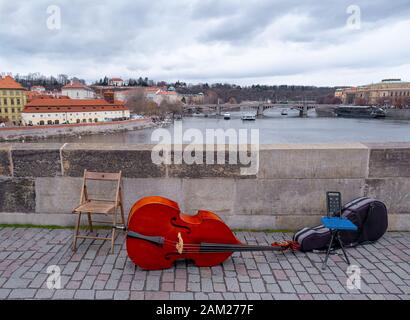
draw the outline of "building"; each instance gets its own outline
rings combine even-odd
[[[31,87],[31,91],[32,91],[40,93],[44,93],[46,91],[45,87],[41,86],[33,86]]]
[[[160,90],[160,91],[156,93],[152,100],[159,105],[164,101],[168,102],[169,103],[176,103],[181,101],[181,97],[178,95],[176,91],[168,91]]]
[[[357,87],[341,88],[336,90],[335,96],[340,98],[344,104],[359,104],[382,105],[395,105],[399,102],[406,104],[406,101],[410,101],[410,82],[405,82],[400,79],[385,79],[379,83],[366,85]]]
[[[116,86],[120,87],[124,85],[124,81],[120,78],[113,78],[109,79],[109,83],[108,81],[109,86]]]
[[[62,92],[60,93],[64,96],[67,96],[72,99],[92,99],[96,98],[96,95],[94,91],[89,87],[77,81],[74,81],[62,87]]]
[[[18,83],[10,76],[0,77],[0,123],[10,123],[14,125],[20,125],[22,121],[21,118],[21,113],[26,102],[26,97],[25,93],[26,89],[24,88]]]
[[[93,123],[120,120],[126,120],[130,118],[130,110],[120,102],[110,103],[102,99],[80,99],[52,98],[50,99],[36,99],[28,103],[25,107],[22,113],[22,120],[24,125],[47,125],[60,124],[83,123]]]
[[[115,99],[121,101],[126,102],[130,96],[137,95],[142,93],[148,100],[154,101],[155,96],[164,89],[158,87],[133,87],[133,88],[125,90],[118,90],[114,91]]]
[[[183,103],[193,105],[193,104],[198,105],[203,104],[204,102],[204,95],[203,93],[200,93],[196,94],[179,94]]]

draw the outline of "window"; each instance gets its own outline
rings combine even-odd
[[[39,125],[44,125],[44,121],[42,119],[39,123]]]
[[[85,119],[83,119],[82,122],[85,123],[88,121]]]
[[[7,98],[4,98],[3,101],[4,105],[7,105]]]
[[[80,119],[76,119],[76,123],[80,123]]]
[[[88,120],[89,123],[92,123],[93,121],[90,117]]]
[[[16,104],[18,104],[18,106],[21,102],[21,101],[18,97],[16,100]]]
[[[14,113],[15,112],[15,108],[11,108],[11,112]]]
[[[10,99],[11,105],[14,105],[14,98],[12,98]]]
[[[59,120],[55,120],[54,124],[55,122],[55,124],[59,124]]]
[[[52,125],[53,124],[52,120],[48,120],[47,123],[48,125]]]
[[[94,122],[97,123],[98,121],[97,117],[96,119],[95,117]]]

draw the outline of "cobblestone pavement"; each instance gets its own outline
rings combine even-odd
[[[307,254],[301,253],[250,252],[236,253],[222,265],[210,268],[198,268],[190,263],[179,261],[173,269],[159,271],[144,271],[134,266],[127,257],[123,234],[116,239],[115,255],[109,254],[109,242],[90,240],[82,240],[76,254],[71,251],[72,230],[66,229],[0,228],[0,299],[401,299],[410,300],[410,233],[389,233],[376,243],[347,250],[353,263],[361,267],[361,289],[347,290],[347,266],[339,255],[332,255],[327,270],[321,273],[320,267],[323,254],[311,253]],[[254,232],[239,232],[237,237],[248,244],[264,244],[290,238],[291,234]],[[47,273],[47,267],[55,265],[61,268],[61,289],[47,289],[47,280],[51,274]],[[109,231],[99,230],[99,234],[105,234]]]

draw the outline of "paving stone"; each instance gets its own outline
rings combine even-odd
[[[36,294],[35,297],[37,299],[51,299],[53,296],[55,292],[55,290],[45,289],[39,289]]]
[[[174,292],[170,294],[170,299],[173,300],[193,300],[194,298],[194,294],[190,292],[181,293],[179,292]]]
[[[114,290],[96,290],[96,299],[101,300],[112,300],[114,297]]]
[[[54,294],[53,299],[60,300],[64,300],[73,299],[75,292],[75,290],[63,289],[65,290],[56,290]]]
[[[130,291],[124,290],[116,290],[114,293],[114,300],[128,300],[130,296]]]
[[[31,299],[35,297],[36,291],[35,289],[13,289],[10,294],[8,298],[11,299]]]
[[[327,270],[320,270],[323,255],[315,253],[290,253],[274,255],[260,252],[244,252],[235,254],[223,264],[210,268],[197,268],[191,263],[183,261],[177,262],[175,267],[167,270],[145,271],[134,265],[127,257],[126,249],[122,242],[124,237],[117,240],[115,254],[109,254],[109,245],[102,241],[81,240],[78,251],[73,254],[70,248],[72,230],[51,229],[0,228],[0,299],[110,299],[126,300],[157,299],[161,300],[178,299],[227,299],[232,300],[283,299],[320,300],[361,299],[410,300],[410,235],[406,233],[388,233],[375,244],[348,249],[353,263],[362,266],[361,273],[362,281],[360,290],[348,290],[346,284],[346,265],[341,255],[332,255]],[[237,232],[238,238],[247,243],[259,244],[290,238],[291,234],[267,234],[260,232]],[[47,267],[53,263],[62,269],[62,288],[57,290],[47,290],[46,282],[48,277]]]
[[[0,300],[6,299],[10,293],[11,291],[11,289],[6,289],[0,288]]]
[[[76,290],[74,297],[74,299],[78,299],[85,300],[95,299],[95,290]]]
[[[296,291],[291,282],[287,281],[278,281],[278,283],[280,287],[282,292],[287,293],[295,293]]]

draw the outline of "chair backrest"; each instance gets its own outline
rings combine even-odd
[[[84,171],[83,182],[80,199],[80,204],[85,202],[88,200],[97,200],[114,201],[117,203],[119,202],[121,195],[121,188],[122,178],[121,180],[122,172],[120,171],[117,173],[100,172],[96,172],[88,171],[86,168]],[[87,190],[87,180],[96,181],[107,181],[116,182],[115,199],[93,199],[89,198]]]

